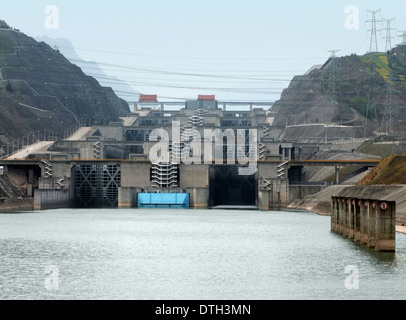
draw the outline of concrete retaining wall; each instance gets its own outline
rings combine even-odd
[[[68,208],[72,206],[72,203],[69,190],[68,189],[62,190],[39,190],[35,190],[34,203],[34,210],[46,210],[51,209]]]
[[[298,186],[290,185],[289,188],[289,203],[290,203],[298,199],[305,199],[307,196],[316,194],[317,193],[326,188],[326,186]]]

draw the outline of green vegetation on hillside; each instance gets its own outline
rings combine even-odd
[[[389,65],[389,62],[387,54],[380,53],[376,53],[374,54],[370,54],[363,56],[360,57],[363,62],[363,63],[371,65],[371,64],[375,65],[375,71],[379,73],[383,79],[384,78],[387,81],[389,81],[390,75],[392,70],[391,69]],[[371,70],[367,68],[368,71],[373,71]]]
[[[359,96],[356,96],[350,100],[350,102],[349,106],[363,115],[366,115],[367,110],[368,106],[368,102],[363,98]],[[368,117],[369,118],[373,118],[373,112],[369,112]]]
[[[388,81],[402,82],[402,83],[406,82],[406,66],[404,63],[406,59],[405,53],[397,52],[390,52],[386,53],[379,53],[369,54],[359,57],[363,63],[368,65],[367,70],[369,72],[377,72],[385,81],[390,82]]]

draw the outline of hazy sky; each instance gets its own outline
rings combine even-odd
[[[338,55],[363,54],[369,50],[369,35],[367,31],[371,26],[364,21],[371,19],[366,10],[383,9],[377,18],[397,18],[393,23],[393,44],[399,44],[398,30],[406,30],[406,1],[393,0],[379,1],[371,0],[365,1],[339,0],[331,1],[311,0],[307,1],[233,0],[197,0],[170,0],[126,1],[120,0],[105,2],[47,0],[25,1],[14,0],[3,4],[0,17],[10,25],[33,37],[44,36],[69,39],[84,60],[97,61],[108,75],[115,76],[127,81],[138,91],[149,94],[158,94],[161,100],[172,98],[196,98],[198,94],[215,94],[219,100],[252,100],[273,101],[278,99],[282,90],[287,87],[293,75],[305,73],[311,66],[322,63],[331,55],[327,50],[341,49]],[[383,51],[385,44],[384,32],[378,33],[379,49]],[[46,12],[46,8],[51,5],[58,9],[57,15],[53,10]],[[358,30],[356,26],[357,17],[354,6],[358,9]],[[347,6],[352,6],[352,10],[346,13]]]

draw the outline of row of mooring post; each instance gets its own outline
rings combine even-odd
[[[332,197],[331,230],[340,234],[356,242],[381,252],[394,252],[396,249],[396,202],[392,201],[388,201],[365,199],[342,197]]]

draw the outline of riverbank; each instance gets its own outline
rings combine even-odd
[[[396,201],[397,207],[397,217],[396,221],[397,225],[396,230],[397,232],[406,234],[406,186],[402,185],[393,185],[389,186],[383,185],[378,185],[374,186],[334,186],[328,187],[320,192],[308,197],[305,199],[299,199],[291,203],[288,207],[289,209],[306,210],[320,215],[329,216],[331,215],[331,196],[343,196],[347,197],[351,196],[360,198],[392,201]]]
[[[0,203],[0,213],[14,213],[20,211],[33,211],[34,209],[34,203],[33,198],[21,198],[17,199],[3,199]]]

